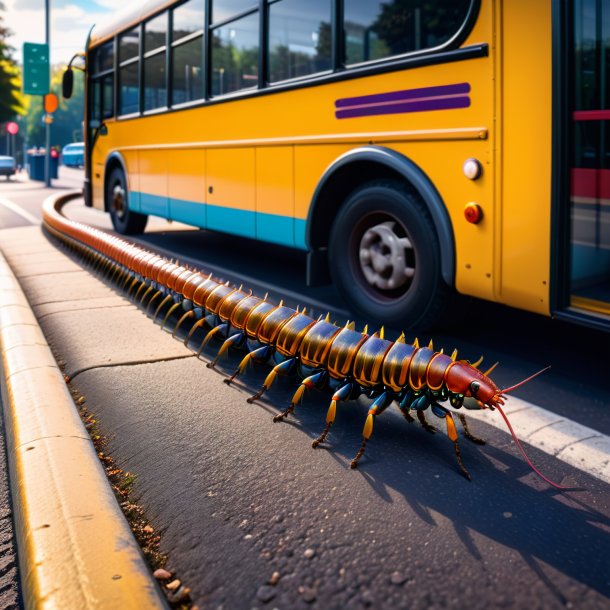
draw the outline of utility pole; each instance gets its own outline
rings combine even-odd
[[[45,122],[45,147],[46,151],[45,156],[45,183],[47,187],[51,187],[51,158],[50,154],[51,142],[51,126],[49,122]],[[49,52],[49,73],[51,73],[50,48],[50,0],[45,0],[45,42],[48,46]],[[43,99],[43,106],[44,104],[44,96]]]

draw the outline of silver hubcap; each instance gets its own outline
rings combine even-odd
[[[408,236],[400,236],[396,233],[397,221],[390,220],[369,228],[362,237],[359,250],[359,258],[362,271],[367,282],[371,285],[381,290],[394,290],[402,287],[411,282],[415,273],[415,266],[409,266],[408,260],[414,260],[412,244]]]
[[[115,184],[113,191],[113,202],[114,208],[120,218],[123,216],[125,209],[125,189],[119,184]]]

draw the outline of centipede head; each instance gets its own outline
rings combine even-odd
[[[452,363],[446,373],[446,383],[450,392],[464,396],[463,406],[468,409],[475,409],[494,408],[499,405],[504,404],[503,393],[488,376],[495,366],[492,367],[485,372],[479,371],[475,366],[464,360]]]

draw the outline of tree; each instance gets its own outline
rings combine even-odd
[[[17,114],[25,114],[24,100],[21,94],[21,85],[20,74],[16,64],[12,57],[13,49],[7,44],[6,40],[11,34],[10,30],[4,25],[1,13],[0,14],[0,124],[14,119]],[[0,11],[4,11],[4,5],[0,1]]]

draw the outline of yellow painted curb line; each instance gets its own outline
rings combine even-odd
[[[150,609],[167,607],[115,498],[88,433],[81,421],[69,391],[28,302],[5,259],[0,252],[0,363],[7,448],[22,591],[26,608],[77,610],[93,608]]]

